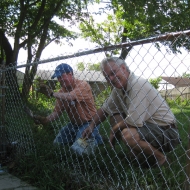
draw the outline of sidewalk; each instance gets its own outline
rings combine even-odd
[[[18,178],[6,172],[7,171],[0,170],[0,190],[37,190],[37,188],[33,187],[26,183],[22,181]]]

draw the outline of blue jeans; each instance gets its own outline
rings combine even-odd
[[[88,127],[90,123],[88,122],[86,122],[79,126],[71,123],[69,123],[61,129],[54,140],[53,144],[60,144],[64,145],[66,144],[75,142],[77,139],[82,138],[82,134],[84,130]],[[102,144],[103,142],[101,135],[99,133],[99,129],[100,125],[99,125],[95,127],[92,133],[90,138],[95,138],[97,144]]]

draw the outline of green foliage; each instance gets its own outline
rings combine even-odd
[[[59,82],[56,83],[55,91],[58,92],[61,88],[61,86]]]
[[[92,42],[97,44],[102,47],[108,46],[110,45],[117,44],[121,42],[122,28],[122,21],[118,20],[116,16],[112,15],[108,15],[106,20],[100,23],[96,23],[94,18],[92,16],[88,19],[90,20],[84,20],[81,22],[79,27],[80,27],[82,37],[88,39]],[[110,52],[106,52],[106,56],[109,56],[118,54],[119,51],[116,49],[117,50],[113,50],[109,53]]]
[[[29,99],[28,98],[28,103],[32,105],[34,105],[38,107],[38,111],[41,113],[45,113],[43,114],[46,115],[52,111],[54,107],[54,101],[56,100],[50,99],[49,99],[44,95],[40,93],[39,93],[36,98],[31,98],[31,95]]]
[[[100,22],[96,21],[92,16],[88,19],[83,19],[80,25],[80,29],[82,33],[82,37],[90,39],[90,41],[95,43],[102,47],[118,44],[122,42],[128,42],[168,33],[181,31],[190,29],[189,28],[190,11],[189,7],[190,5],[189,1],[182,1],[178,0],[172,1],[160,1],[154,0],[150,2],[149,0],[140,1],[138,0],[132,1],[118,0],[114,0],[109,3],[103,8],[101,10],[108,15],[106,19]],[[178,39],[172,40],[168,38],[164,41],[158,41],[166,47],[168,51],[176,52],[180,52],[180,47],[185,47],[188,51],[190,48],[190,43],[188,36],[182,35],[177,38]],[[119,54],[120,49],[112,51],[107,51],[105,56],[110,56]],[[159,48],[159,43],[155,43],[155,46]]]
[[[53,0],[55,1],[50,0],[46,2],[44,0],[39,2],[26,2],[22,4],[19,0],[12,0],[6,1],[8,0],[2,0],[1,2],[0,13],[1,11],[0,23],[3,23],[2,27],[8,37],[12,37],[16,39],[21,39],[22,43],[19,44],[19,48],[29,49],[32,44],[36,51],[40,49],[39,43],[45,40],[45,46],[46,46],[56,39],[56,43],[60,43],[60,39],[66,38],[67,39],[76,38],[76,34],[71,30],[69,30],[51,19],[55,16],[61,18],[62,20],[67,19],[68,22],[74,22],[73,17],[77,18],[81,16],[82,12],[78,12],[79,5],[78,2],[73,3],[68,1]]]
[[[83,62],[79,62],[77,65],[77,70],[80,71],[84,71],[85,70],[85,66]]]
[[[155,89],[158,89],[159,87],[159,83],[160,83],[162,79],[163,78],[159,77],[154,79],[149,79],[149,82],[153,85]]]
[[[100,71],[100,63],[94,63],[96,64],[88,63],[86,65],[87,66],[87,70],[92,71]],[[85,70],[85,63],[81,62],[77,64],[77,70],[82,71],[84,71]]]
[[[190,73],[186,73],[186,72],[182,74],[182,77],[189,78],[190,78]]]
[[[99,94],[97,94],[99,95],[95,97],[95,104],[98,110],[99,107],[100,108],[105,101],[109,96],[111,93],[111,88],[109,85],[106,89]]]
[[[30,91],[29,96],[28,102],[32,108],[38,107],[38,112],[42,114],[46,115],[52,112],[53,109],[55,104],[55,99],[53,98],[48,98],[43,94],[39,92],[39,90],[40,80],[34,80],[33,86],[34,90]],[[56,84],[55,90],[54,90],[55,92],[59,91],[60,87],[60,83],[58,81]],[[48,81],[44,81],[43,80],[44,84],[48,85]],[[33,106],[34,105],[36,106]]]
[[[100,71],[100,63],[96,63],[94,64],[90,64],[88,65],[88,69],[91,71]]]
[[[85,18],[87,16],[86,11],[86,6],[89,1],[81,1],[45,0],[38,1],[14,0],[1,0],[0,13],[1,13],[0,20],[1,26],[0,30],[1,42],[0,46],[3,48],[1,52],[5,52],[6,58],[6,65],[16,66],[19,53],[20,49],[25,49],[27,53],[27,57],[26,62],[35,62],[39,60],[41,56],[43,51],[50,43],[54,42],[58,44],[62,44],[61,40],[64,39],[64,43],[71,45],[71,40],[78,38],[78,34],[71,29],[81,17]],[[34,63],[34,65],[26,67],[24,81],[23,79],[22,97],[26,100],[29,94],[29,91],[35,76],[37,69],[38,65]],[[14,43],[13,49],[8,38],[14,39],[13,45]],[[57,18],[61,20],[64,24],[59,24]],[[70,27],[66,27],[66,23],[70,25]]]
[[[120,0],[117,2],[121,3],[122,8],[125,10],[122,14],[122,18],[126,18],[129,17],[129,22],[132,23],[136,20],[144,24],[145,28],[148,33],[149,36],[158,34],[158,32],[161,33],[180,31],[187,30],[189,25],[187,21],[183,22],[185,15],[189,18],[190,16],[189,6],[189,2],[185,1],[176,0],[174,1],[164,1],[166,2],[153,0],[151,3],[147,0],[139,2],[140,1],[132,1],[134,2]],[[175,41],[173,49],[177,43]]]
[[[170,107],[177,106],[180,108],[184,108],[185,107],[190,106],[190,99],[182,99],[180,96],[175,99],[173,101],[172,99],[168,99],[166,100],[168,104]]]

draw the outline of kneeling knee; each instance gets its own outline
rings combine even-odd
[[[139,136],[136,129],[134,128],[125,128],[127,129],[123,129],[121,133],[121,135],[123,142],[128,142],[131,141],[129,142],[138,141],[139,140]]]
[[[124,141],[128,140],[131,140],[132,136],[130,130],[128,129],[123,129],[121,132],[121,137],[123,141],[126,140]]]

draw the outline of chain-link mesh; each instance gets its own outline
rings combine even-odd
[[[182,53],[178,53],[174,54],[168,51],[160,44],[159,50],[156,48],[154,43],[143,44],[143,42],[136,42],[127,45],[133,46],[125,60],[132,73],[148,80],[158,91],[157,96],[162,95],[164,105],[166,101],[169,106],[168,112],[171,110],[175,116],[181,140],[181,142],[171,151],[162,153],[168,158],[167,166],[163,167],[158,164],[154,156],[147,156],[142,149],[137,156],[133,155],[133,148],[126,145],[121,139],[116,140],[115,149],[111,148],[109,141],[110,131],[114,123],[118,123],[117,118],[110,121],[110,117],[100,124],[99,132],[103,139],[103,143],[96,146],[90,154],[79,154],[71,148],[74,142],[58,146],[53,143],[60,130],[70,122],[75,125],[76,117],[77,113],[72,113],[73,100],[67,100],[66,103],[59,98],[59,107],[55,108],[59,110],[51,121],[42,125],[36,124],[34,117],[36,115],[43,117],[42,120],[53,112],[56,103],[56,99],[60,86],[57,79],[51,79],[55,69],[60,63],[68,63],[73,69],[75,79],[87,82],[91,87],[96,109],[100,108],[104,102],[110,95],[112,89],[99,69],[93,70],[91,66],[101,62],[105,58],[104,51],[109,51],[109,48],[105,49],[90,50],[71,55],[64,55],[57,58],[42,60],[37,63],[24,65],[17,68],[7,68],[4,70],[6,77],[6,84],[8,88],[6,91],[6,111],[4,116],[6,121],[5,125],[7,134],[9,141],[17,144],[17,150],[18,156],[22,156],[35,153],[37,160],[44,159],[43,156],[52,161],[48,168],[54,168],[51,172],[58,172],[63,171],[68,174],[68,179],[77,184],[87,184],[94,189],[182,189],[189,188],[189,177],[190,173],[189,164],[189,140],[190,102],[189,98],[190,90],[190,68],[189,64],[190,58],[189,54],[185,49],[180,49]],[[88,119],[82,119],[78,116],[80,125],[86,120],[93,120],[86,117],[91,112],[86,101],[91,95],[80,91],[83,96],[80,100],[84,103],[87,110],[80,110],[79,116],[84,112],[83,117]],[[38,64],[38,69],[32,82],[30,84],[29,72],[27,77],[25,69]],[[43,83],[48,86],[54,91],[53,97],[48,97],[44,95],[44,89],[40,87]],[[78,142],[80,147],[86,148],[85,141]],[[111,46],[112,49],[121,47],[127,44],[123,44],[118,46]],[[112,73],[109,76],[118,72],[111,68]],[[81,69],[78,63],[82,63],[84,67]],[[35,168],[42,167],[39,165],[35,165]],[[72,136],[71,131],[66,134]],[[176,35],[176,40],[181,35]],[[115,103],[115,107],[120,106]],[[27,106],[27,111],[23,108]],[[73,97],[72,92],[69,96]],[[144,100],[139,99],[140,103]],[[118,109],[119,114],[122,111]],[[43,153],[41,156],[39,152]]]

